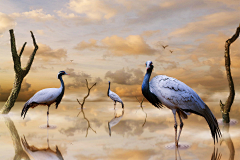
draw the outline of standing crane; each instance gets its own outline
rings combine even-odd
[[[183,126],[182,118],[187,120],[189,113],[193,113],[201,116],[205,118],[208,124],[215,144],[215,138],[218,142],[218,137],[221,138],[221,133],[216,119],[206,104],[202,100],[195,91],[188,86],[182,82],[174,78],[163,75],[159,75],[154,77],[149,83],[149,81],[152,71],[154,67],[152,61],[146,61],[146,73],[142,85],[142,93],[147,100],[153,105],[158,108],[162,108],[163,105],[172,110],[174,116],[175,124],[174,126],[175,130],[175,144],[178,148],[178,143]],[[176,114],[177,112],[180,120],[180,128],[179,133],[177,139],[177,127]]]
[[[30,107],[33,108],[39,105],[46,105],[48,106],[47,117],[47,127],[49,127],[49,122],[48,124],[49,116],[49,108],[52,103],[56,102],[56,108],[57,110],[58,106],[60,103],[64,94],[65,86],[64,88],[64,83],[62,77],[62,75],[69,75],[64,71],[60,71],[58,74],[58,79],[60,80],[61,84],[60,88],[49,88],[43,89],[34,94],[24,105],[23,109],[22,110],[21,116],[23,116],[23,120],[24,119],[27,112]]]
[[[118,102],[122,104],[122,108],[124,108],[124,106],[123,102],[119,96],[115,93],[110,90],[110,83],[111,83],[109,80],[109,86],[107,94],[109,98],[110,97],[115,103],[114,104],[114,109],[117,101]]]

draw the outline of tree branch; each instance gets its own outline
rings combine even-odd
[[[230,92],[226,102],[223,104],[220,99],[220,105],[222,113],[223,120],[225,123],[229,123],[230,120],[229,115],[230,110],[234,100],[235,94],[234,84],[233,81],[231,73],[231,69],[230,67],[231,63],[229,49],[230,51],[230,46],[239,36],[240,28],[240,24],[239,26],[236,30],[236,32],[231,38],[226,41],[225,46],[225,55],[224,53],[225,61],[225,65],[226,71],[229,87]]]
[[[11,29],[10,31],[9,29],[10,35],[11,49],[13,61],[14,63],[14,69],[16,73],[21,73],[22,69],[21,68],[21,63],[20,58],[17,53],[15,38],[13,29]]]
[[[25,76],[29,71],[30,69],[34,59],[34,57],[38,49],[38,45],[37,44],[34,36],[32,32],[33,31],[29,31],[31,32],[31,36],[33,40],[34,49],[32,53],[29,58],[28,62],[24,70],[25,72]]]
[[[84,80],[86,80],[86,84],[88,91],[87,95],[84,97],[82,103],[77,99],[77,101],[80,105],[81,107],[81,111],[77,114],[77,118],[81,112],[83,114],[83,118],[87,121],[88,125],[86,132],[86,138],[88,134],[88,132],[89,128],[90,129],[94,132],[96,133],[96,132],[91,126],[90,122],[86,117],[84,112],[83,107],[87,98],[90,94],[90,90],[93,89],[91,88],[97,84],[95,83],[89,88],[87,79]]]
[[[24,44],[25,45],[23,45],[19,55],[19,57],[21,57],[25,47],[27,43],[26,41]]]

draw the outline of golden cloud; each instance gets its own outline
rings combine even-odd
[[[196,34],[205,33],[209,31],[216,30],[220,29],[218,28],[223,28],[227,26],[230,27],[228,26],[238,25],[239,17],[239,12],[217,12],[219,13],[215,13],[201,17],[200,17],[198,21],[189,23],[185,26],[181,28],[177,29],[170,34],[172,36],[177,36],[186,35],[191,36],[189,35]],[[219,18],[220,17],[222,18]]]
[[[15,27],[16,23],[12,17],[6,14],[0,12],[0,35],[7,30],[8,30]]]
[[[44,44],[38,43],[39,48],[36,54],[36,60],[40,60],[38,59],[45,61],[50,61],[55,59],[59,60],[64,59],[64,61],[67,57],[67,52],[66,50],[61,48],[62,49],[53,49],[48,46]],[[26,47],[25,48],[25,49],[23,53],[23,56],[27,56],[31,55],[31,54],[33,50],[33,48],[29,46],[28,46]]]
[[[104,49],[109,50],[112,54],[116,56],[133,55],[150,55],[155,53],[157,51],[156,50],[150,47],[144,40],[140,35],[130,35],[127,37],[125,39],[116,35],[114,35],[110,37],[107,37],[101,40],[102,45],[98,45],[96,40],[92,39],[89,40],[89,43],[84,41],[81,42],[77,44],[74,48],[78,50],[82,50],[89,49],[89,50]]]
[[[143,55],[145,54],[150,55],[155,53],[157,51],[153,49],[144,41],[144,40],[141,36],[137,35],[130,35],[125,39],[116,35],[112,35],[114,36],[104,38],[101,42],[116,56],[131,55]]]
[[[90,1],[86,0],[71,0],[69,3],[69,8],[77,13],[81,14],[85,14],[88,17],[93,20],[99,20],[97,21],[104,19],[109,19],[116,15],[116,9],[112,8],[107,2],[98,0],[94,0]]]

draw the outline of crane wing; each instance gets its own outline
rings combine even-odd
[[[51,102],[53,103],[57,98],[60,95],[61,91],[59,88],[49,88],[41,90],[34,94],[34,96],[29,99],[28,104],[32,103],[33,102],[41,104],[43,104]]]
[[[177,107],[178,108],[183,110],[185,109],[189,111],[190,110],[191,110],[195,113],[201,113],[202,110],[205,109],[206,105],[201,99],[195,91],[188,86],[182,82],[174,78],[169,77],[164,75],[160,75],[153,78],[150,83],[150,91],[155,94],[164,105],[172,109]]]
[[[120,102],[122,102],[121,98],[115,93],[110,90],[109,92],[109,96],[112,100]]]

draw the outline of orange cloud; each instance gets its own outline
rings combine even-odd
[[[229,27],[231,24],[231,26],[238,25],[239,16],[239,12],[217,12],[219,13],[215,13],[198,18],[198,20],[197,21],[188,23],[187,25],[181,28],[177,29],[170,34],[172,36],[178,36],[187,35],[189,36],[193,34],[196,35],[196,34],[205,33],[209,31],[216,30],[220,29],[218,28],[223,28],[227,26]],[[219,18],[220,17],[222,18]]]
[[[67,57],[67,53],[66,49],[61,49],[63,48],[57,49],[53,49],[48,46],[44,44],[38,43],[39,48],[36,54],[36,60],[40,60],[38,59],[45,61],[50,61],[54,59],[57,60],[55,59],[59,60],[64,59],[64,61]],[[24,52],[23,51],[23,56],[27,56],[27,57],[32,54],[33,48],[29,46],[26,46]]]
[[[152,49],[144,40],[141,36],[137,35],[131,35],[127,37],[125,39],[116,35],[112,35],[114,36],[104,38],[101,42],[116,56],[131,55],[145,55],[143,54],[149,55],[154,54],[156,50]]]
[[[69,9],[70,9],[75,12],[80,14],[84,14],[89,18],[93,20],[99,20],[97,21],[104,19],[109,19],[115,16],[117,11],[107,3],[103,1],[97,0],[87,1],[89,0],[71,0],[69,3]]]
[[[4,32],[10,29],[15,27],[16,23],[12,17],[6,14],[0,12],[0,35]]]

